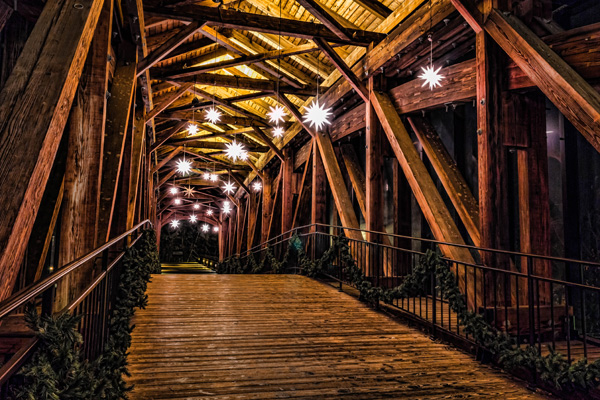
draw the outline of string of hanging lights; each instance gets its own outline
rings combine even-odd
[[[229,201],[225,201],[223,204],[223,207],[222,212],[227,215],[231,212],[231,203]]]
[[[275,107],[270,106],[270,110],[267,114],[270,122],[276,124],[272,131],[273,136],[277,138],[283,137],[284,133],[284,128],[279,125],[280,121],[282,124],[286,115],[284,108],[280,105],[276,105]],[[281,0],[279,4],[280,11],[279,18],[278,48],[277,49],[279,52],[281,49],[281,17],[282,13],[281,8]],[[277,78],[276,89],[276,98],[279,98],[279,94],[280,78],[278,74]],[[282,70],[281,69],[281,57],[278,57],[278,71]]]

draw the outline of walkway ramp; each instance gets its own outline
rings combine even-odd
[[[372,310],[354,298],[320,282],[299,275],[196,275],[167,274],[154,276],[148,288],[149,306],[136,313],[130,358],[130,383],[135,384],[131,399],[381,399],[542,399],[505,374],[477,362],[469,355],[432,341],[424,334]]]

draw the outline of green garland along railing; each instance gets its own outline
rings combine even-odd
[[[313,261],[306,254],[298,236],[294,235],[290,239],[282,261],[277,261],[268,245],[263,249],[265,255],[259,264],[252,253],[248,254],[246,264],[242,265],[240,257],[232,257],[216,266],[217,273],[261,273],[268,272],[279,273],[286,270],[293,254],[303,274],[312,277],[316,277],[325,271],[338,255],[345,277],[360,293],[360,300],[376,306],[380,301],[390,304],[397,299],[404,299],[424,294],[424,289],[430,285],[432,275],[435,275],[436,289],[447,302],[456,315],[464,333],[472,338],[475,343],[492,354],[497,363],[504,369],[513,372],[524,369],[534,374],[543,382],[565,392],[584,391],[597,387],[600,383],[600,359],[590,364],[585,358],[570,364],[565,356],[549,348],[549,354],[543,356],[535,346],[518,346],[515,340],[508,335],[493,328],[482,315],[468,309],[464,296],[457,285],[456,277],[446,262],[438,252],[427,250],[409,275],[405,276],[402,284],[392,289],[385,289],[373,286],[359,267],[351,254],[347,238],[342,235],[334,237],[332,246],[318,259]]]
[[[131,335],[133,328],[131,321],[136,308],[144,308],[147,303],[146,287],[152,273],[160,273],[160,263],[158,257],[155,232],[151,228],[142,232],[142,237],[133,248],[127,249],[125,253],[117,291],[109,321],[109,336],[102,354],[95,360],[91,362],[82,359],[80,349],[83,339],[77,328],[82,316],[66,313],[50,316],[39,316],[34,307],[29,307],[26,316],[27,323],[41,341],[31,360],[18,372],[16,378],[23,381],[16,387],[10,388],[12,398],[34,400],[126,399],[132,387],[126,384],[123,376],[128,376],[127,363],[127,351],[131,344]]]

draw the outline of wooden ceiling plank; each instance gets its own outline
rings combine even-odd
[[[351,41],[352,36],[350,32],[344,27],[315,0],[296,0],[316,18],[337,36],[341,39],[345,41]]]
[[[393,12],[378,0],[353,0],[355,1],[368,11],[380,19],[385,20]]]
[[[160,103],[155,106],[145,117],[146,123],[149,122],[157,116],[157,115],[163,111],[190,89],[191,89],[194,83],[188,82],[183,84],[175,91],[171,93]]]

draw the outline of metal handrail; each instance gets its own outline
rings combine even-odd
[[[152,226],[151,220],[146,220],[141,222],[131,229],[124,233],[112,239],[103,245],[81,257],[67,264],[62,268],[60,268],[57,272],[38,282],[30,285],[4,301],[0,305],[0,319],[17,309],[42,293],[68,274],[77,269],[87,262],[113,245],[136,231],[144,225],[148,224]]]

